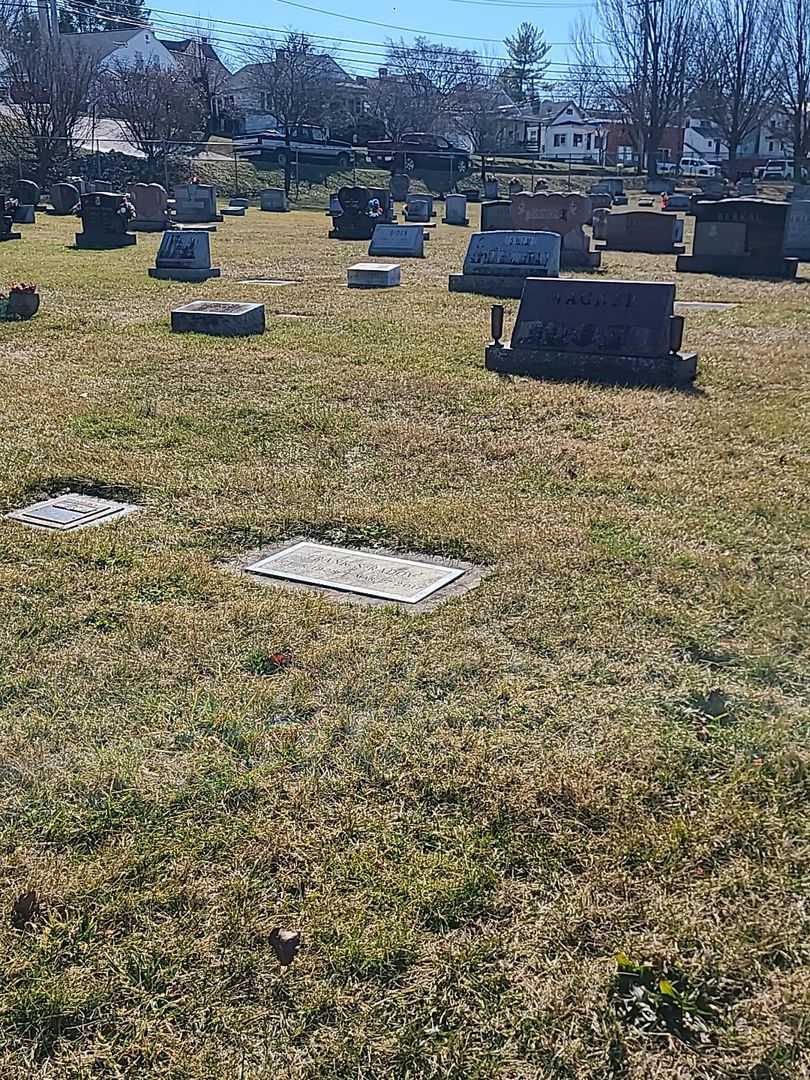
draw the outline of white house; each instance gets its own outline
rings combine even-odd
[[[685,120],[683,138],[683,156],[698,157],[710,163],[717,163],[728,160],[729,150],[723,134],[717,126],[711,122],[698,117],[690,117]]]
[[[171,51],[157,39],[151,28],[141,28],[85,33],[65,34],[61,35],[61,40],[71,46],[94,55],[102,69],[117,64],[126,65],[130,64],[156,62],[162,67],[168,69],[176,67],[177,61]]]
[[[742,142],[737,156],[756,158],[764,160],[773,159],[789,159],[793,157],[793,146],[788,118],[783,112],[774,112],[752,131]]]
[[[545,118],[541,118],[540,143],[540,156],[548,159],[557,159],[600,162],[602,156],[603,146],[603,132],[601,126],[592,119],[571,100],[559,106],[555,112],[547,106],[551,103],[546,103]]]

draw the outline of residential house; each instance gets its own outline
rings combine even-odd
[[[620,113],[608,110],[600,110],[593,114],[593,121],[599,128],[603,136],[603,163],[608,166],[622,166],[628,168],[645,168],[646,162],[641,161],[639,141],[637,130]],[[665,161],[678,162],[683,154],[683,139],[684,129],[676,124],[665,128],[661,135],[657,149],[657,161]]]
[[[227,114],[220,114],[218,105],[231,73],[208,40],[202,36],[175,41],[161,40],[161,44],[170,52],[179,65],[184,66],[199,86],[204,98],[206,113],[206,133],[211,134],[227,127]]]
[[[553,107],[555,103],[545,102],[540,103],[540,156],[547,160],[568,160],[597,163],[603,160],[604,131],[601,125],[571,100]]]
[[[95,57],[101,69],[119,65],[124,66],[154,62],[167,69],[175,68],[176,62],[175,58],[162,42],[158,40],[151,28],[136,28],[97,32],[66,34],[61,35],[61,41],[77,49],[83,50]]]
[[[738,150],[738,159],[750,159],[753,164],[762,164],[768,160],[791,159],[793,155],[793,144],[788,117],[782,111],[775,111],[743,139]]]
[[[729,152],[725,137],[716,124],[698,117],[688,117],[684,122],[683,143],[683,155],[688,156],[698,157],[712,164],[728,161]]]
[[[263,80],[272,63],[257,62],[245,65],[226,80],[217,99],[217,108],[220,115],[228,118],[227,130],[233,134],[239,134],[256,132],[277,126],[277,122],[271,111],[272,95],[261,88]],[[331,103],[329,111],[333,114],[346,113],[357,116],[362,113],[366,91],[331,57],[324,54],[319,58],[318,71],[321,78],[328,84]]]

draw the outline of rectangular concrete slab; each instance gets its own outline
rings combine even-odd
[[[245,567],[248,572],[312,586],[343,591],[405,604],[417,604],[462,576],[465,571],[459,568],[302,541]]]
[[[175,332],[192,332],[208,334],[216,336],[245,336],[265,333],[265,309],[263,304],[253,303],[203,301],[195,301],[171,311],[171,329]]]
[[[401,269],[399,264],[387,263],[359,263],[349,268],[347,272],[347,280],[349,288],[386,288],[401,285]]]

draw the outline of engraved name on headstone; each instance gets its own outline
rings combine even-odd
[[[165,280],[192,281],[201,281],[213,277],[219,277],[221,272],[219,267],[211,267],[210,234],[204,230],[187,229],[175,231],[167,231],[163,235],[156,259],[156,268],[149,268],[149,276]]]
[[[463,570],[451,567],[319,544],[304,541],[282,550],[247,567],[249,572],[296,582],[409,604],[418,603],[463,575]]]
[[[788,257],[794,257],[804,261],[810,260],[810,201],[794,199],[790,201],[785,228],[784,239],[784,255]]]
[[[424,257],[424,231],[421,224],[414,225],[376,225],[368,251],[369,256]]]

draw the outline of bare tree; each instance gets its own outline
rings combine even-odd
[[[793,143],[795,179],[800,180],[810,152],[810,0],[780,0],[776,20],[776,58],[779,75],[778,88],[781,105],[787,115]]]
[[[471,66],[466,82],[458,88],[451,101],[454,130],[466,138],[472,151],[481,155],[482,180],[485,179],[485,155],[498,153],[500,149],[501,118],[515,109],[501,82],[502,63],[489,58],[480,58],[476,67]]]
[[[735,162],[740,143],[762,120],[773,106],[775,97],[774,66],[777,38],[772,0],[711,0],[702,33],[698,36],[696,104],[704,117],[714,123],[723,135],[728,146],[730,163]]]
[[[635,132],[640,154],[650,177],[656,174],[658,146],[665,128],[680,116],[694,76],[691,61],[698,10],[695,0],[641,0],[635,3],[626,3],[622,0],[596,0],[596,23],[592,24],[581,23],[573,44],[578,62],[592,69],[599,77],[602,93],[623,116],[628,126]]]
[[[189,71],[182,65],[169,69],[163,68],[155,59],[145,60],[139,58],[136,64],[114,63],[101,80],[100,100],[113,118],[119,120],[134,145],[145,155],[150,172],[156,174],[158,165],[165,157],[177,151],[179,145],[193,145],[195,132],[201,133],[204,120],[204,104],[200,88]]]
[[[262,109],[271,115],[284,138],[288,149],[284,159],[285,188],[288,194],[291,186],[292,137],[296,128],[303,124],[317,124],[322,122],[326,114],[340,70],[330,56],[316,49],[308,35],[290,31],[279,41],[269,38],[250,49],[250,81],[254,93],[260,96]]]
[[[43,34],[35,20],[25,15],[12,25],[6,25],[0,41],[10,90],[8,102],[0,113],[0,146],[8,155],[31,161],[41,184],[46,183],[60,165],[72,156],[74,130],[92,98],[98,72],[98,62],[91,53],[61,39]]]
[[[412,120],[409,129],[427,131],[439,125],[452,126],[454,100],[468,83],[477,79],[481,64],[480,58],[475,52],[462,50],[431,42],[422,37],[417,37],[410,46],[403,40],[388,43],[388,67],[400,84],[399,102]]]

